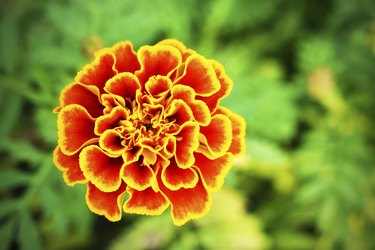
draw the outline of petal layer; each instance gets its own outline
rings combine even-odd
[[[160,192],[155,192],[151,187],[142,191],[138,191],[128,187],[127,191],[130,195],[130,197],[125,203],[123,207],[124,211],[127,213],[147,215],[159,215],[164,212],[167,207],[169,206],[169,202],[164,195]]]
[[[162,172],[161,177],[164,184],[168,189],[173,190],[177,190],[181,188],[194,188],[198,181],[198,175],[194,169],[190,168],[184,169],[180,168],[174,160],[172,160],[169,165],[162,170]]]
[[[134,52],[132,47],[132,43],[128,41],[123,41],[125,42],[120,42],[116,44],[112,47],[112,50],[116,58],[115,68],[116,68],[119,73],[124,72],[129,72],[133,73],[137,70],[140,69],[140,65],[138,61],[136,53]]]
[[[87,181],[82,172],[79,165],[79,152],[74,155],[70,156],[63,154],[60,148],[56,147],[53,153],[53,160],[54,164],[57,168],[63,172],[63,177],[66,184],[70,186],[73,186],[78,183],[80,184],[82,183],[86,183]]]
[[[101,148],[95,145],[90,145],[83,149],[80,155],[79,163],[84,175],[87,179],[99,189],[105,192],[112,192],[117,190],[120,186],[122,182],[120,175],[120,172],[123,165],[123,161],[122,157],[113,158],[104,153]]]
[[[122,214],[121,209],[124,196],[126,188],[126,184],[122,183],[120,187],[116,190],[112,192],[104,192],[100,190],[91,183],[89,182],[87,186],[86,197],[86,202],[90,210],[95,213],[99,215],[103,215],[109,220],[114,222],[120,220]]]
[[[156,179],[153,171],[150,167],[143,164],[139,161],[128,164],[124,167],[121,173],[122,178],[128,185],[130,187],[139,191],[145,190],[147,188],[151,186]]]
[[[198,124],[191,122],[187,122],[182,126],[180,131],[176,137],[177,142],[176,143],[176,153],[175,157],[177,164],[180,168],[186,168],[191,167],[194,162],[194,157],[193,153],[199,146],[199,128]]]

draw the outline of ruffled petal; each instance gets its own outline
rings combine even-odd
[[[190,168],[184,169],[180,168],[174,160],[171,160],[170,164],[162,170],[161,177],[162,180],[164,184],[168,189],[173,190],[177,190],[181,188],[194,188],[198,181],[198,175],[194,169]]]
[[[209,96],[198,96],[197,99],[201,100],[206,103],[206,104],[210,110],[210,112],[214,112],[217,108],[219,104],[220,100],[221,100],[227,96],[228,96],[231,91],[233,87],[233,82],[226,73],[224,68],[221,64],[214,60],[209,61],[211,62],[215,70],[216,76],[220,83],[220,90],[215,93]]]
[[[186,46],[182,43],[175,39],[167,39],[163,40],[156,44],[167,45],[172,46],[176,48],[181,52],[182,56],[182,61],[185,62],[187,58],[191,55],[196,53],[196,52],[190,49],[186,48]]]
[[[143,164],[139,161],[138,161],[126,165],[123,169],[121,173],[122,178],[130,187],[139,191],[140,191],[144,190],[152,185],[155,180],[155,175],[153,171],[150,167]]]
[[[73,186],[78,183],[80,184],[88,182],[87,181],[82,172],[79,165],[79,152],[74,155],[70,156],[63,154],[60,148],[56,147],[53,153],[53,160],[54,164],[59,170],[63,172],[63,177],[66,184],[70,186]]]
[[[174,85],[172,89],[171,90],[172,99],[180,99],[184,101],[190,108],[195,119],[200,125],[207,126],[211,120],[211,116],[210,111],[208,107],[203,101],[199,100],[195,100],[195,94],[194,90],[190,87],[185,85]]]
[[[209,125],[205,127],[201,126],[200,129],[200,137],[199,139],[203,145],[205,145],[209,154],[211,154],[216,157],[219,157],[225,154],[228,150],[231,144],[232,140],[232,129],[231,122],[229,118],[221,114],[217,114],[213,116],[211,121]]]
[[[218,114],[223,114],[225,115],[231,120],[232,128],[233,139],[230,147],[228,151],[232,153],[236,157],[240,156],[244,154],[246,150],[245,133],[246,135],[246,123],[244,119],[244,118],[228,109],[223,107],[219,107],[219,109],[215,112]]]
[[[137,77],[133,74],[131,73],[125,72],[119,74],[107,81],[107,82],[104,88],[107,92],[112,94],[117,95],[125,99],[135,100],[136,94],[137,89],[141,89],[141,86],[139,82]]]
[[[120,187],[116,190],[112,192],[104,192],[99,189],[94,185],[92,183],[88,183],[87,187],[86,196],[86,202],[90,210],[94,213],[99,215],[103,215],[109,220],[113,222],[121,220],[122,213],[121,209],[126,188],[126,184],[122,183]]]
[[[232,166],[233,160],[233,156],[230,152],[218,158],[214,159],[208,159],[205,155],[199,153],[195,153],[195,161],[194,165],[199,169],[204,183],[206,187],[210,191],[217,191],[221,188],[224,183],[224,179],[227,174]]]
[[[121,121],[125,121],[127,120],[129,115],[127,110],[121,107],[116,107],[112,109],[112,111],[108,114],[104,115],[100,117],[96,120],[94,129],[95,133],[95,134],[100,135],[105,131],[108,129],[112,129],[122,125],[120,123]]]
[[[190,107],[184,101],[180,100],[177,99],[172,101],[165,113],[165,118],[166,118],[170,121],[174,121],[175,123],[179,125],[183,125],[185,123],[194,119],[194,116]]]
[[[120,176],[120,172],[122,167],[124,163],[122,157],[113,158],[107,155],[102,149],[95,145],[91,145],[84,148],[81,153],[79,158],[80,166],[82,170],[85,177],[93,184],[99,189],[105,192],[112,192],[117,190],[120,186],[122,181]]]
[[[65,86],[61,93],[60,98],[60,107],[56,109],[57,113],[63,107],[72,104],[77,104],[83,106],[88,112],[91,116],[95,118],[103,114],[104,106],[100,103],[99,96],[99,91],[96,86],[91,86],[85,85],[75,82],[74,82],[66,86]]]
[[[113,54],[108,49],[104,49],[100,51],[95,55],[95,60],[92,64],[87,64],[77,75],[75,78],[75,81],[87,85],[93,85],[97,86],[100,92],[102,92],[106,82],[111,78],[118,73],[115,67],[115,62],[116,60]]]
[[[122,134],[119,132],[113,129],[108,129],[100,136],[99,141],[99,146],[103,149],[109,154],[113,156],[121,156],[124,151],[125,151],[125,147],[122,143],[124,139]]]
[[[177,164],[180,168],[187,168],[191,167],[194,162],[194,157],[193,153],[199,146],[199,128],[198,124],[191,122],[186,122],[181,128],[179,132],[176,136],[176,153],[175,157]]]
[[[155,98],[158,98],[166,94],[171,88],[173,84],[171,80],[167,77],[163,76],[156,76],[154,77],[150,77],[148,81],[146,82],[145,87],[146,91],[152,96]]]
[[[94,120],[86,110],[82,106],[74,104],[66,106],[60,110],[57,121],[58,135],[58,144],[60,147],[62,152],[67,155],[72,155],[78,152],[83,146],[91,144],[97,142],[96,136],[93,132],[94,128]]]
[[[209,61],[203,57],[197,54],[194,54],[187,58],[185,70],[182,76],[176,80],[176,83],[185,85],[189,86],[193,88],[197,95],[202,96],[209,96],[217,92],[220,88],[220,83],[216,76],[215,71],[213,67]]]
[[[187,189],[183,188],[175,191],[169,190],[159,179],[159,187],[163,194],[167,197],[171,204],[171,211],[172,219],[175,225],[181,226],[190,220],[200,218],[207,214],[211,206],[211,197],[205,188],[201,180],[199,180],[194,188]]]
[[[124,204],[123,208],[126,213],[136,214],[149,215],[159,215],[163,213],[169,206],[169,202],[164,195],[160,192],[155,192],[151,187],[141,191],[136,190],[128,187],[126,192],[131,196]]]
[[[132,47],[132,43],[128,41],[123,41],[125,42],[120,42],[116,44],[112,47],[112,50],[116,58],[115,68],[116,68],[119,73],[124,72],[129,72],[134,73],[135,71],[140,69],[140,65],[138,61],[136,53],[134,52]]]
[[[153,46],[145,46],[141,47],[138,51],[138,59],[141,65],[141,69],[135,73],[143,86],[146,81],[148,81],[149,77],[154,76],[160,75],[165,76],[172,73],[178,66],[181,62],[181,53],[175,48],[170,46],[160,45]]]

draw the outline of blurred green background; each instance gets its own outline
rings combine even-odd
[[[220,0],[216,1],[132,0],[85,1],[63,0],[1,0],[0,5],[0,235],[0,249],[259,249],[375,249],[375,2],[371,0],[324,0],[318,1],[296,0]],[[215,194],[212,210],[207,217],[178,228],[173,225],[168,211],[162,216],[152,217],[125,215],[120,223],[112,223],[89,212],[84,200],[85,188],[79,185],[72,188],[65,185],[61,174],[51,163],[51,153],[56,143],[56,116],[51,111],[58,103],[58,95],[63,86],[73,81],[76,72],[92,59],[88,58],[95,49],[104,46],[108,47],[121,40],[132,40],[136,49],[145,44],[153,44],[164,38],[176,38],[206,57],[220,60],[235,83],[232,93],[222,104],[244,116],[247,122],[247,154],[237,160],[222,190]]]

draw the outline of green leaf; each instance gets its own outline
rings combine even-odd
[[[4,143],[5,138],[9,136],[12,131],[15,127],[21,114],[22,108],[22,104],[23,102],[21,97],[11,92],[7,91],[6,92],[4,88],[0,88],[0,121],[1,119],[0,126],[0,144]],[[0,81],[6,81],[6,79],[0,79]]]
[[[19,203],[18,204],[18,200],[14,199],[8,199],[0,201],[0,218],[1,218],[8,215],[9,214],[14,212],[17,208]]]
[[[12,220],[7,220],[0,225],[0,250],[5,250],[9,249],[9,246],[14,236],[13,231],[14,233],[14,221]]]
[[[6,15],[2,17],[0,24],[0,34],[2,34],[3,39],[0,39],[0,67],[4,69],[8,73],[13,73],[15,69],[17,62],[19,59],[19,34],[18,21],[14,15]]]
[[[32,219],[30,214],[26,211],[25,211],[20,214],[20,222],[18,236],[18,241],[21,250],[36,250],[43,249],[42,244],[41,237],[33,219]]]
[[[38,131],[43,138],[44,141],[51,145],[56,145],[57,139],[57,130],[56,123],[57,115],[53,114],[51,109],[45,108],[38,108],[34,117],[34,118],[38,126],[37,127]]]
[[[16,170],[0,170],[0,191],[3,191],[12,188],[22,185],[26,184],[30,181],[32,177],[30,175],[20,171]]]

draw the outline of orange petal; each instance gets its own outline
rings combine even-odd
[[[115,75],[118,73],[115,67],[115,58],[113,54],[107,49],[101,49],[95,56],[95,60],[92,64],[88,64],[76,75],[75,81],[88,85],[93,85],[97,86],[100,92],[102,92],[106,82]]]
[[[198,124],[191,122],[186,122],[181,128],[179,132],[176,136],[176,153],[175,158],[177,163],[180,168],[187,168],[191,167],[194,162],[194,157],[193,153],[199,146],[199,128]]]
[[[199,100],[195,100],[195,94],[194,90],[190,87],[185,85],[174,85],[172,89],[171,90],[172,99],[180,99],[187,103],[191,110],[195,119],[200,125],[207,126],[211,120],[211,116],[210,111],[206,104],[203,101]]]
[[[184,224],[188,221],[192,219],[197,219],[202,217],[207,214],[211,206],[211,197],[205,188],[201,180],[199,180],[194,188],[187,189],[183,188],[175,191],[170,190],[166,187],[164,185],[160,179],[159,181],[159,186],[163,194],[167,197],[171,204],[171,213],[173,221],[175,225],[180,226]]]
[[[204,101],[210,110],[210,112],[214,112],[217,108],[219,104],[219,101],[228,96],[231,91],[233,87],[233,82],[226,73],[224,67],[219,63],[213,60],[209,61],[211,62],[215,70],[216,76],[220,83],[220,90],[210,96],[205,97],[201,96],[198,96],[197,99]]]
[[[147,82],[150,77],[159,75],[166,76],[172,73],[177,67],[181,62],[181,53],[175,48],[170,46],[162,45],[157,45],[153,46],[145,46],[141,47],[138,51],[138,58],[142,68],[138,71],[136,73],[142,85]]]
[[[155,175],[153,171],[150,167],[143,164],[139,161],[125,165],[123,169],[121,174],[122,178],[128,186],[135,189],[140,191],[144,190],[152,185],[152,184],[155,180]]]
[[[112,129],[121,126],[120,121],[125,121],[127,120],[129,115],[127,110],[122,107],[116,107],[112,109],[112,111],[108,114],[104,115],[98,118],[95,123],[95,127],[94,130],[97,135],[101,135],[102,133],[108,129]]]
[[[113,129],[109,129],[105,131],[104,132],[99,139],[99,146],[103,149],[109,154],[113,156],[121,156],[121,154],[125,151],[125,147],[122,143],[124,139],[122,134],[117,131]]]
[[[174,121],[177,125],[182,125],[186,122],[191,121],[195,118],[192,112],[190,107],[184,101],[180,100],[173,100],[171,104],[169,106],[165,113],[165,117],[170,121]]]
[[[83,106],[88,112],[91,116],[95,118],[103,114],[103,109],[105,108],[101,104],[99,98],[99,90],[94,86],[89,86],[74,82],[66,86],[65,86],[61,93],[60,98],[60,108],[70,104],[77,104]]]
[[[176,138],[173,136],[168,136],[170,137],[165,137],[167,141],[163,150],[164,155],[168,158],[170,158],[175,154],[176,150]]]
[[[136,95],[136,91],[137,89],[141,89],[141,86],[139,82],[137,77],[133,74],[131,73],[125,72],[117,75],[111,79],[107,81],[107,82],[104,88],[107,92],[124,98],[125,99],[135,100]]]
[[[86,202],[90,210],[95,213],[99,215],[104,215],[108,220],[113,221],[120,221],[122,213],[121,208],[125,192],[126,186],[123,182],[120,187],[116,190],[112,192],[104,192],[100,190],[91,183],[88,183],[87,187],[86,198]]]
[[[131,147],[133,148],[128,148],[123,154],[123,158],[125,163],[127,164],[138,161],[141,154],[142,154],[143,148],[136,146]]]
[[[76,153],[84,146],[93,143],[97,141],[96,135],[94,133],[94,120],[86,110],[81,106],[76,104],[72,104],[66,106],[61,109],[58,115],[57,123],[58,133],[58,144],[60,147],[62,152],[67,155],[72,155]]]
[[[210,62],[203,57],[197,54],[194,54],[187,58],[186,62],[186,66],[185,70],[183,74],[180,78],[176,80],[176,84],[177,83],[189,86],[193,88],[197,95],[204,96],[209,96],[217,92],[220,88],[220,83],[217,78],[213,67]]]
[[[214,159],[208,159],[205,155],[199,153],[195,153],[195,165],[200,171],[203,181],[205,185],[209,191],[218,191],[222,186],[224,182],[224,179],[230,169],[231,169],[233,161],[233,156],[230,152],[218,158]]]
[[[229,118],[221,114],[217,114],[213,116],[211,121],[209,125],[205,127],[201,126],[200,129],[200,136],[199,140],[200,140],[202,144],[206,146],[209,153],[216,157],[219,157],[225,154],[228,150],[231,144],[232,140],[232,129],[231,122]]]
[[[195,54],[195,51],[191,50],[192,49],[187,49],[185,45],[177,40],[175,39],[167,39],[163,40],[156,44],[167,45],[172,46],[176,48],[181,52],[182,56],[182,61],[184,62],[190,55]]]
[[[173,84],[171,80],[167,77],[163,76],[157,76],[153,77],[150,77],[148,81],[146,82],[145,87],[146,91],[151,95],[156,98],[160,97],[161,95],[165,94],[169,91]]]
[[[118,72],[129,72],[133,73],[137,70],[140,69],[140,65],[138,61],[136,53],[134,52],[132,47],[132,43],[128,41],[123,41],[125,42],[120,42],[116,44],[112,47],[112,50],[116,58],[116,62],[115,66]]]
[[[87,181],[82,172],[79,165],[79,152],[74,155],[70,156],[63,154],[60,148],[56,147],[53,153],[53,160],[54,164],[59,170],[63,172],[63,177],[66,184],[70,186],[73,186],[78,183],[86,183]]]
[[[130,198],[124,204],[123,208],[126,213],[136,214],[149,215],[158,215],[162,214],[169,205],[169,203],[165,196],[160,192],[155,192],[152,188],[148,188],[142,191],[138,191],[134,189],[128,187],[126,192],[130,194]]]
[[[125,107],[125,99],[117,95],[109,94],[105,93],[101,95],[101,102],[104,106],[103,114],[109,114],[115,108],[121,106],[121,107]]]
[[[168,189],[173,190],[177,190],[181,188],[194,188],[198,181],[198,175],[194,169],[190,168],[184,169],[180,168],[174,160],[171,160],[169,165],[163,169],[161,174],[161,178],[164,184]]]
[[[81,152],[79,162],[84,175],[87,179],[99,189],[104,192],[112,192],[117,190],[120,186],[122,181],[120,176],[120,172],[122,167],[124,163],[122,157],[114,158],[109,156],[96,145],[91,145],[84,148]]]
[[[232,129],[233,139],[230,147],[228,151],[232,153],[233,153],[234,156],[240,156],[244,154],[246,150],[245,136],[246,132],[246,123],[244,119],[239,115],[226,108],[222,107],[218,107],[220,108],[215,112],[217,113],[226,115],[231,121],[232,125]]]

